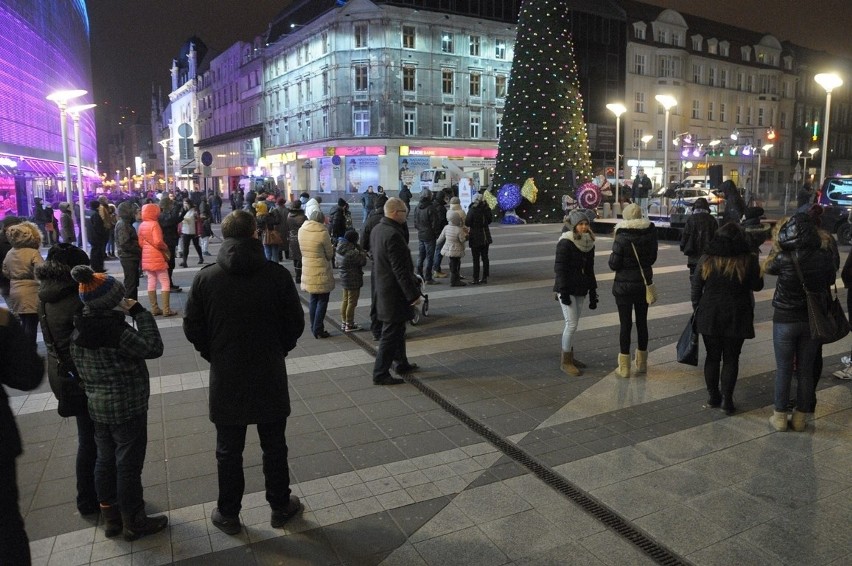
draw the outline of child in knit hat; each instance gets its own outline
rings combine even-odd
[[[339,277],[343,291],[343,298],[341,306],[341,331],[350,332],[361,328],[355,323],[354,316],[363,283],[363,268],[366,264],[367,254],[358,244],[358,232],[350,227],[345,233],[344,237],[339,239],[336,249],[336,262],[339,269]]]
[[[78,265],[71,270],[71,277],[79,283],[78,292],[84,306],[82,314],[74,318],[75,331],[71,345],[71,355],[87,394],[89,412],[95,427],[95,439],[98,454],[95,475],[96,489],[105,523],[105,535],[115,536],[122,532],[128,541],[163,530],[169,524],[166,516],[149,517],[145,514],[141,477],[147,442],[147,416],[150,391],[149,374],[145,360],[159,358],[163,352],[163,343],[153,315],[134,300],[125,298],[124,285],[106,273],[95,273],[88,265]],[[124,320],[126,315],[131,316],[136,324],[135,329]]]

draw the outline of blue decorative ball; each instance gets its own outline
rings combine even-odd
[[[507,183],[500,188],[496,196],[498,205],[503,212],[508,211],[513,209],[520,205],[522,201],[521,189],[519,185],[514,183]]]

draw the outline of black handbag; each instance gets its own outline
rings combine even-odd
[[[695,314],[693,313],[690,318],[679,339],[676,346],[677,362],[694,366],[698,366],[698,354],[699,350],[698,339],[698,335],[695,329]]]
[[[811,338],[821,344],[829,344],[840,340],[849,334],[850,330],[849,322],[843,310],[837,295],[836,284],[833,298],[829,292],[821,291],[814,292],[807,289],[804,283],[804,279],[799,264],[797,254],[794,254],[793,259],[796,270],[806,296],[806,300]]]
[[[85,415],[88,411],[87,398],[84,388],[72,359],[67,354],[60,351],[57,346],[47,321],[47,304],[44,304],[44,314],[41,319],[43,329],[46,333],[56,353],[57,365],[57,374],[60,379],[60,383],[57,412],[63,417],[68,417]]]

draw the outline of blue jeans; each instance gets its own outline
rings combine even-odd
[[[814,383],[814,360],[821,346],[811,338],[809,325],[807,321],[787,323],[773,323],[773,338],[776,366],[776,371],[774,397],[774,407],[776,411],[785,411],[789,402],[791,383],[793,375],[793,361],[796,360],[797,376],[796,407],[800,412],[810,413],[814,412],[816,401]]]
[[[247,425],[228,425],[216,424],[217,437],[216,452],[219,492],[217,503],[221,512],[228,516],[235,516],[240,513],[245,484],[243,465],[243,455]],[[286,420],[276,422],[256,424],[263,456],[262,461],[266,492],[266,498],[273,510],[285,510],[288,504],[291,491],[289,485],[288,450],[285,437]]]
[[[324,330],[324,320],[326,313],[330,295],[330,293],[325,293],[323,294],[310,294],[309,309],[311,328],[313,335],[316,336]]]
[[[279,246],[275,245],[268,245],[264,244],[263,246],[265,254],[266,260],[278,263],[279,251]]]
[[[563,352],[570,352],[573,347],[573,336],[577,330],[581,313],[586,297],[584,296],[575,296],[571,295],[571,305],[566,305],[559,300],[565,322],[562,335],[561,347]]]
[[[117,425],[94,422],[95,438],[98,453],[95,469],[95,481],[100,502],[111,505],[118,504],[123,513],[134,515],[144,506],[141,476],[146,451],[147,437],[147,415],[143,414]]]
[[[432,269],[435,252],[435,240],[419,240],[419,254],[416,269],[417,273],[423,277],[427,281],[432,280],[433,276]]]

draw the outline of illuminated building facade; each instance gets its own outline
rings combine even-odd
[[[0,176],[0,217],[10,214],[31,215],[33,198],[40,197],[50,204],[66,200],[60,114],[57,104],[44,98],[52,92],[63,89],[77,89],[92,90],[88,15],[84,1],[48,2],[37,0],[4,0],[0,5],[0,26],[4,31],[0,36]],[[99,179],[95,167],[97,157],[94,114],[84,111],[80,116],[80,132],[84,178],[93,181]],[[69,156],[72,176],[77,177],[77,163],[72,122],[68,117]],[[91,101],[91,94],[74,100],[70,104],[80,104]]]

